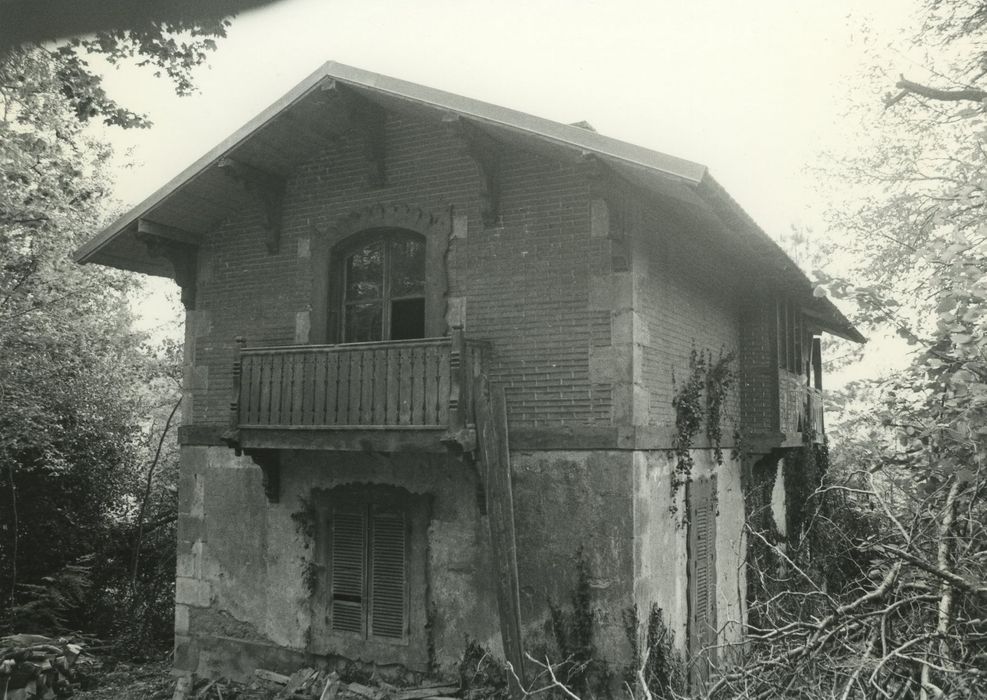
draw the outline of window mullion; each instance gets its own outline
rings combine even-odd
[[[383,244],[383,261],[382,270],[383,274],[382,293],[382,314],[381,312],[382,325],[381,336],[382,340],[390,340],[391,318],[391,271],[392,241],[384,239]]]

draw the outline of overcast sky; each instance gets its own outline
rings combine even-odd
[[[862,137],[845,114],[850,102],[872,105],[879,120],[880,91],[892,90],[893,78],[863,81],[877,56],[890,76],[919,73],[894,29],[911,25],[912,0],[830,1],[786,0],[540,0],[485,2],[458,0],[285,0],[237,18],[197,79],[201,95],[175,98],[168,83],[136,70],[109,70],[106,88],[132,109],[148,112],[156,127],[142,132],[106,131],[120,154],[116,195],[124,205],[136,204],[329,59],[563,122],[588,121],[601,133],[704,164],[766,231],[776,237],[793,225],[818,227],[822,188],[806,168],[817,164],[822,150],[853,151]]]

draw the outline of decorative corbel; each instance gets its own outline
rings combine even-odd
[[[386,142],[385,137],[386,113],[383,108],[333,80],[329,80],[322,88],[322,94],[343,111],[344,128],[358,130],[363,140],[364,154],[367,167],[367,181],[369,187],[378,188],[386,186]]]
[[[608,199],[614,189],[613,172],[595,153],[583,152],[579,161],[579,167],[589,181],[590,185],[591,197]]]
[[[501,150],[497,141],[468,120],[458,115],[451,114],[443,117],[443,122],[456,138],[461,141],[467,154],[478,167],[480,179],[480,190],[481,214],[484,225],[490,227],[496,225],[500,215]]]
[[[258,196],[265,218],[264,224],[267,233],[266,246],[271,255],[278,253],[282,226],[283,203],[285,191],[285,182],[283,177],[231,158],[226,157],[219,160],[218,167],[244,186],[247,191]]]
[[[184,230],[143,219],[138,220],[136,237],[145,244],[151,257],[164,257],[172,265],[174,281],[181,287],[181,300],[185,309],[189,311],[195,309],[197,258],[197,251],[202,236]]]
[[[262,470],[263,488],[269,503],[278,503],[280,498],[280,477],[281,463],[279,449],[263,449],[251,448],[243,451]]]

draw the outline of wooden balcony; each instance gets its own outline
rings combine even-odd
[[[823,394],[821,389],[807,388],[808,410],[808,426],[813,430],[816,442],[822,442],[825,434],[823,415]]]
[[[454,440],[472,424],[470,393],[473,377],[480,367],[482,344],[466,342],[458,332],[451,337],[368,343],[247,348],[242,342],[234,367],[234,400],[231,405],[231,441],[235,447],[271,449],[374,449],[380,451],[403,449],[442,449],[442,441]]]
[[[781,370],[779,374],[779,421],[783,442],[781,446],[790,447],[802,444],[805,432],[812,430],[814,442],[824,442],[823,399],[821,390],[808,387],[803,377]]]

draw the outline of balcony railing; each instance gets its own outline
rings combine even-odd
[[[479,366],[480,344],[465,342],[459,332],[452,337],[337,345],[313,345],[249,348],[241,346],[234,368],[234,400],[231,406],[233,430],[378,429],[405,430],[455,429],[464,427],[472,420],[468,413],[472,371]]]
[[[780,432],[790,440],[801,441],[803,434],[807,431],[813,431],[815,441],[820,442],[824,439],[823,402],[822,391],[807,386],[804,378],[780,369],[779,374],[779,414]]]
[[[825,433],[823,415],[823,397],[822,390],[813,388],[807,389],[808,399],[808,425],[814,432],[815,437],[817,441],[821,441]]]

